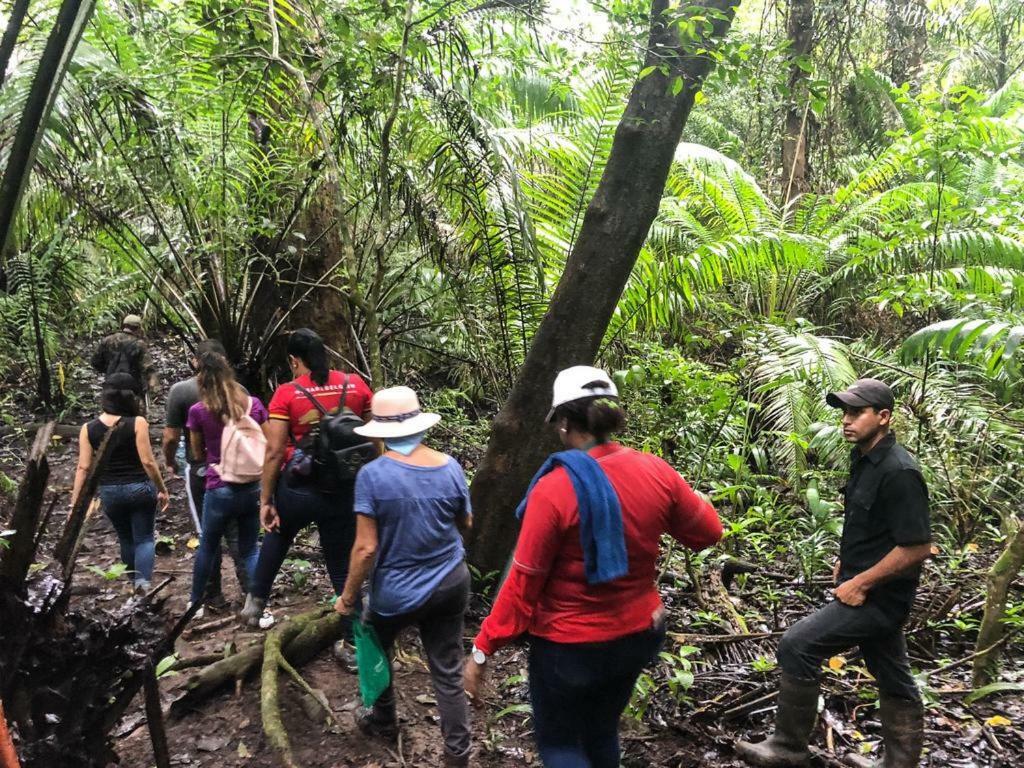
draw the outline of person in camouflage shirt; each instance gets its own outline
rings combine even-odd
[[[157,386],[158,382],[146,342],[142,337],[142,321],[138,315],[129,315],[124,318],[121,330],[103,338],[98,346],[91,359],[93,369],[107,377],[115,373],[128,373],[139,383],[141,391],[144,395]]]

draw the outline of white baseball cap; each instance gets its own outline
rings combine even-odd
[[[579,365],[562,370],[557,374],[553,387],[553,396],[551,408],[545,420],[549,422],[554,418],[555,409],[559,406],[579,399],[604,396],[617,397],[618,393],[616,386],[606,372],[596,367]]]

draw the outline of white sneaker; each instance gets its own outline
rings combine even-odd
[[[200,620],[204,618],[205,612],[205,606],[201,606],[195,613],[193,616],[193,620]],[[191,609],[193,602],[189,601],[186,606],[186,611]]]
[[[273,626],[277,621],[269,610],[264,610],[263,613],[258,622],[260,629],[266,630]]]

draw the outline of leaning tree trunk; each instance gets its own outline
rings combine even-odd
[[[993,681],[998,665],[999,652],[998,647],[1004,640],[1006,627],[1003,622],[1010,587],[1024,565],[1024,522],[1017,521],[1009,527],[1006,546],[989,571],[986,582],[986,598],[983,616],[976,643],[978,653],[973,662],[972,684],[976,689]]]
[[[704,80],[714,64],[711,52],[726,33],[740,0],[706,0],[685,4],[685,14],[713,19],[699,39],[682,42],[671,12],[667,0],[653,0],[644,76],[635,83],[615,135],[608,161],[562,276],[505,405],[495,419],[487,452],[471,488],[476,517],[470,552],[471,561],[485,572],[500,570],[515,539],[516,523],[513,512],[531,477],[552,447],[553,439],[543,439],[543,417],[550,404],[551,385],[558,370],[571,365],[592,363],[660,203],[667,177],[684,126]]]
[[[63,0],[48,39],[26,101],[10,151],[0,187],[0,252],[6,250],[22,195],[27,184],[46,123],[55,102],[71,59],[94,7],[94,0]]]
[[[787,24],[789,70],[788,85],[788,100],[784,122],[784,133],[782,143],[783,201],[787,202],[810,189],[808,179],[808,127],[810,98],[806,86],[810,68],[808,58],[814,43],[814,0],[790,0]]]

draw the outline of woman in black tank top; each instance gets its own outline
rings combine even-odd
[[[163,512],[168,506],[168,494],[151,448],[148,422],[138,414],[138,384],[130,374],[118,373],[108,377],[103,384],[100,415],[82,426],[79,437],[79,457],[72,495],[72,506],[78,498],[94,456],[109,432],[109,444],[106,463],[100,477],[98,490],[105,514],[113,526],[119,539],[121,559],[137,593],[148,591],[152,577],[155,551],[154,534],[157,505]]]

